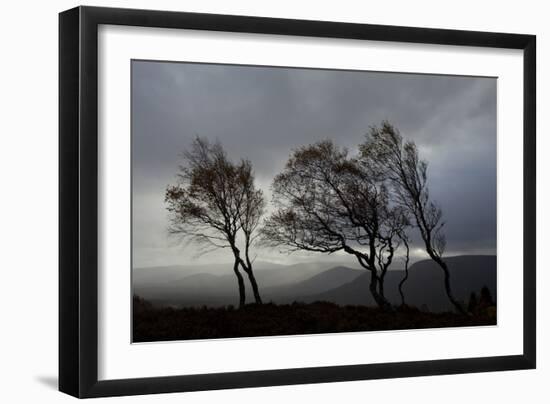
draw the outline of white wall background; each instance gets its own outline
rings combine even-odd
[[[2,271],[0,288],[0,401],[8,403],[30,402],[53,403],[70,402],[71,398],[56,391],[57,379],[57,21],[57,13],[80,3],[62,0],[55,2],[24,1],[3,3],[0,30],[0,100],[2,104],[0,122],[0,259]],[[547,384],[550,379],[550,321],[550,275],[545,269],[550,261],[543,253],[550,240],[550,212],[542,207],[550,205],[550,184],[546,173],[550,170],[550,159],[546,158],[545,151],[550,149],[550,139],[543,135],[550,131],[550,119],[546,113],[550,108],[550,27],[545,2],[526,0],[515,2],[463,0],[459,2],[427,1],[343,1],[322,3],[318,1],[267,2],[250,0],[126,1],[90,1],[88,5],[143,8],[312,19],[459,29],[529,33],[538,35],[538,185],[538,370],[509,372],[281,387],[119,398],[107,399],[112,402],[144,403],[165,402],[209,403],[220,402],[228,403],[335,402],[410,402],[437,403],[514,402],[546,403],[550,397]]]

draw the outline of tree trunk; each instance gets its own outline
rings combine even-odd
[[[250,244],[250,238],[247,234],[246,239],[245,252],[246,266],[241,258],[241,264],[243,268],[247,274],[252,288],[255,299],[256,304],[262,304],[262,300],[259,291],[258,285],[256,281],[255,277],[253,273],[252,260],[251,262],[249,254]]]
[[[446,293],[449,299],[453,305],[460,314],[466,314],[465,310],[464,309],[460,303],[455,299],[452,293],[450,283],[450,274],[445,264],[444,275],[444,280]]]
[[[443,259],[437,256],[429,251],[429,254],[434,261],[440,266],[444,273],[444,283],[446,294],[449,300],[460,314],[467,314],[462,306],[454,297],[452,293],[450,279],[450,273],[448,268],[446,264]]]
[[[401,306],[405,306],[405,299],[403,290],[403,286],[406,281],[407,281],[408,277],[408,269],[405,270],[405,275],[401,281],[399,282],[398,289],[400,294],[401,300]]]
[[[233,269],[238,281],[239,295],[239,306],[240,308],[244,306],[245,304],[246,297],[244,281],[242,276],[239,271],[238,266],[239,268],[239,262],[236,258],[235,260],[234,267]]]
[[[364,267],[371,271],[371,275],[370,290],[373,297],[376,302],[381,309],[386,310],[391,310],[391,304],[386,299],[383,294],[379,293],[378,285],[379,279],[376,268],[376,251],[375,238],[371,236],[369,242],[369,246],[370,252],[367,261],[368,265]],[[373,234],[377,234],[377,229]],[[383,284],[382,286],[382,292],[383,290]],[[361,263],[361,259],[359,262]]]
[[[379,280],[376,272],[371,270],[371,281],[369,287],[371,293],[375,301],[380,308],[384,310],[391,310],[391,305],[385,297],[379,293],[378,288],[378,284]]]
[[[380,295],[378,291],[378,278],[376,268],[374,264],[372,258],[369,264],[368,257],[346,245],[344,247],[344,251],[355,256],[359,264],[364,268],[371,272],[371,279],[369,289],[377,305],[381,308],[385,310],[391,309],[391,304],[386,300],[384,296]]]
[[[240,256],[240,251],[237,247],[235,243],[235,238],[233,237],[229,239],[229,240],[235,260],[234,265],[234,271],[236,275],[238,280],[239,294],[240,298],[239,303],[239,307],[244,307],[246,300],[246,295],[244,281],[243,277],[239,271],[239,267],[242,263],[242,259]],[[244,268],[246,272],[246,267],[245,269],[243,265],[243,270]]]
[[[404,284],[407,280],[409,275],[408,266],[409,266],[410,252],[409,245],[405,238],[403,240],[404,244],[406,248],[405,267],[405,275],[401,281],[399,283],[398,288],[401,298],[401,306],[405,306],[405,299],[403,290],[403,286]]]
[[[255,299],[256,304],[262,304],[262,300],[260,295],[258,286],[254,275],[251,267],[250,267],[246,269],[246,270],[250,283],[251,284]]]
[[[385,293],[384,289],[385,279],[388,269],[392,262],[394,253],[394,249],[391,238],[388,243],[388,250],[389,254],[384,264],[383,260],[382,255],[382,250],[380,250],[379,254],[379,259],[380,273],[378,281],[379,285],[379,293],[385,300]]]

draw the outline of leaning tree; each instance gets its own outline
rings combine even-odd
[[[360,266],[371,272],[369,289],[376,303],[386,310],[390,305],[380,287],[381,276],[385,275],[393,257],[394,241],[397,235],[394,225],[399,223],[399,228],[404,227],[397,218],[397,212],[389,207],[389,194],[380,177],[373,171],[359,164],[357,160],[348,156],[347,150],[339,148],[330,141],[324,141],[315,144],[301,147],[293,152],[284,169],[274,180],[272,188],[275,211],[266,221],[262,230],[263,240],[272,246],[284,246],[291,251],[299,250],[331,254],[338,251],[342,251],[355,257]]]
[[[392,196],[396,203],[403,207],[414,220],[415,225],[418,229],[428,255],[442,270],[444,274],[444,286],[448,298],[459,313],[465,313],[463,307],[455,298],[452,293],[450,271],[443,257],[446,245],[446,239],[442,229],[444,225],[442,218],[442,210],[430,197],[427,181],[427,162],[421,159],[416,144],[412,141],[404,141],[399,131],[385,120],[380,127],[372,127],[364,143],[360,145],[361,160],[379,175],[385,177],[392,184]]]
[[[250,256],[250,251],[252,246],[255,242],[258,234],[257,230],[260,224],[263,215],[265,211],[265,201],[262,190],[256,188],[254,182],[254,178],[251,165],[249,161],[242,161],[243,168],[242,172],[245,176],[240,179],[243,197],[240,205],[239,224],[244,237],[244,252],[245,260],[240,259],[239,263],[248,276],[252,288],[256,303],[262,303],[258,287],[253,271],[253,261]]]
[[[404,275],[398,284],[398,288],[401,300],[401,305],[402,307],[406,306],[405,299],[405,295],[403,289],[405,282],[408,280],[409,276],[410,251],[410,240],[408,235],[403,229],[397,233],[399,238],[403,244],[405,249],[405,253],[403,261],[404,261]]]
[[[233,270],[238,282],[240,307],[246,302],[244,279],[240,272],[239,267],[247,274],[254,293],[256,303],[262,303],[257,283],[254,275],[250,251],[260,219],[265,209],[265,204],[262,191],[256,188],[251,163],[245,159],[236,164],[232,162],[219,142],[211,143],[206,139],[197,136],[190,148],[183,153],[184,164],[179,167],[178,183],[167,187],[165,198],[170,216],[169,233],[183,236],[185,240],[193,242],[207,250],[221,248],[230,248],[234,258]],[[244,235],[245,259],[241,255],[239,237],[240,231]]]
[[[383,216],[383,220],[380,220],[380,226],[378,233],[377,261],[379,269],[379,282],[378,280],[379,293],[383,296],[385,296],[384,288],[385,284],[385,278],[389,268],[397,251],[402,245],[405,247],[406,263],[406,268],[405,270],[408,274],[408,264],[409,248],[406,236],[407,228],[411,225],[406,211],[402,207],[393,205],[391,202],[386,205],[382,211]],[[402,296],[402,286],[400,283],[399,289]]]

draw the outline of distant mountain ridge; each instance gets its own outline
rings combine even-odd
[[[375,305],[369,290],[370,273],[363,269],[355,269],[344,266],[331,267],[321,264],[298,264],[287,266],[274,264],[269,270],[256,270],[256,276],[264,302],[272,301],[276,303],[327,301],[342,305]],[[133,285],[133,293],[159,305],[186,306],[211,306],[234,305],[238,302],[237,281],[232,273],[223,274],[203,273],[197,272],[182,276],[175,270],[169,270],[170,277],[157,271],[134,270]],[[449,257],[445,259],[451,272],[453,293],[457,299],[467,302],[471,291],[478,292],[483,286],[487,286],[496,300],[496,256],[472,256]],[[409,270],[409,278],[404,287],[405,295],[407,303],[418,307],[425,305],[432,311],[444,311],[452,309],[443,289],[443,272],[432,260],[423,260],[412,265]],[[394,304],[400,303],[397,285],[405,272],[401,270],[390,270],[386,275],[385,289],[387,298]],[[247,289],[247,297],[252,296],[251,291]]]
[[[363,270],[347,268],[348,267],[338,266],[314,275],[307,279],[292,285],[288,285],[284,288],[278,287],[265,288],[263,293],[267,301],[272,300],[278,303],[288,303],[297,300],[297,296],[307,296],[316,294],[322,291],[328,291],[334,288],[345,284],[354,280],[363,274]]]
[[[451,274],[451,285],[454,296],[467,304],[471,292],[479,293],[482,287],[487,286],[496,302],[496,287],[497,281],[496,256],[476,255],[478,256],[463,256],[449,257],[445,259]],[[432,260],[423,260],[412,265],[409,270],[409,277],[403,287],[407,304],[419,307],[425,305],[432,311],[444,311],[453,309],[444,291],[444,273]],[[368,289],[370,281],[370,273],[363,273],[353,281],[323,293],[306,297],[304,302],[321,301],[330,301],[342,305],[374,305],[375,303]],[[388,271],[385,282],[385,293],[388,300],[394,304],[400,304],[400,296],[398,292],[398,284],[403,277],[405,271]]]
[[[203,305],[214,306],[234,304],[238,301],[237,281],[233,273],[226,270],[224,274],[200,273],[193,273],[181,276],[178,271],[171,267],[167,274],[162,267],[148,270],[140,270],[133,278],[133,293],[157,304],[180,306],[199,306]],[[274,268],[268,269],[262,267],[254,272],[264,300],[285,301],[291,302],[300,297],[322,292],[341,285],[360,275],[362,271],[343,267],[330,268],[331,266],[307,263],[284,266],[280,265]],[[246,282],[247,296],[252,296],[252,292]]]

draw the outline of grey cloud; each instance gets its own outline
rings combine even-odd
[[[496,79],[492,78],[258,67],[134,61],[132,65],[132,126],[134,229],[135,260],[144,263],[185,260],[190,250],[175,246],[167,236],[163,197],[165,187],[174,180],[180,153],[196,134],[221,141],[233,159],[244,157],[252,160],[258,180],[267,192],[271,179],[282,167],[292,148],[326,138],[332,138],[341,145],[352,148],[361,142],[369,127],[386,118],[396,125],[405,137],[415,141],[429,161],[430,187],[432,194],[440,203],[445,213],[449,250],[463,253],[471,251],[496,252]],[[218,260],[224,257],[215,253],[207,259]],[[267,256],[274,252],[261,252]]]

